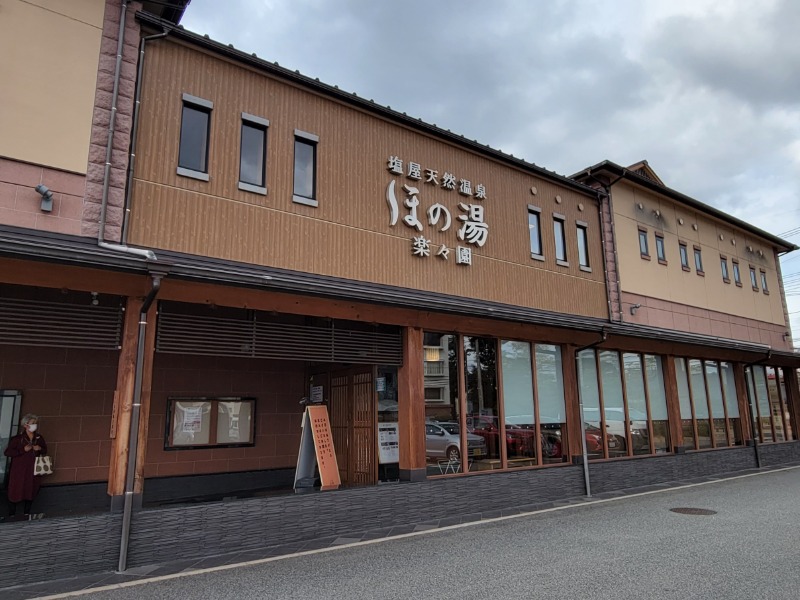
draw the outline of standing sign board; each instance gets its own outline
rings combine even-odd
[[[315,467],[318,468],[321,482],[321,490],[334,490],[340,487],[341,483],[327,408],[323,405],[307,406],[303,417],[300,447],[294,485],[295,489],[302,486],[297,486],[300,480],[313,480],[315,476]]]
[[[379,422],[378,427],[379,457],[379,464],[390,464],[399,462],[399,442],[398,423],[394,422]]]

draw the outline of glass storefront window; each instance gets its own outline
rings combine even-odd
[[[630,431],[632,451],[634,455],[651,454],[650,439],[648,420],[647,400],[642,369],[642,356],[635,353],[622,353],[623,368],[628,405],[628,420]]]
[[[462,470],[461,459],[460,415],[457,335],[425,332],[423,339],[423,363],[426,427],[426,442],[427,474],[432,475],[456,474]]]
[[[512,468],[536,464],[536,421],[534,409],[534,402],[531,348],[529,342],[501,341],[501,355],[504,417],[506,432],[508,466]]]
[[[560,346],[554,345],[536,344],[535,352],[537,396],[539,405],[539,419],[540,419],[542,462],[547,463],[563,462],[566,458],[564,443],[566,439],[566,422],[561,350]]]
[[[689,371],[689,378],[697,429],[697,447],[700,449],[713,447],[712,434],[703,367],[702,362],[697,359],[688,359]]]
[[[653,355],[645,355],[644,359],[647,387],[648,392],[653,435],[652,435],[654,451],[658,453],[668,452],[670,448],[670,439],[667,406],[662,361],[661,357]]]
[[[502,443],[497,392],[497,344],[495,339],[470,336],[464,336],[464,361],[466,389],[467,444],[470,458],[468,465],[469,471],[474,471],[501,468],[501,457]]]
[[[728,445],[725,415],[725,410],[718,364],[712,361],[705,361],[705,372],[711,410],[711,414],[715,443],[718,446]]]
[[[599,358],[603,406],[603,415],[605,419],[605,428],[608,435],[608,457],[627,456],[628,442],[626,432],[626,422],[619,357],[618,351],[599,351]]]
[[[772,430],[768,390],[766,381],[765,370],[763,366],[753,366],[754,383],[756,398],[756,402],[760,419],[762,440],[761,441],[767,443],[775,441]]]
[[[725,405],[728,417],[728,422],[729,438],[734,444],[738,445],[742,444],[741,424],[738,401],[738,397],[736,389],[734,371],[732,364],[725,362],[720,363],[722,379],[722,384],[725,400]]]
[[[595,352],[591,350],[583,350],[578,355],[578,374],[580,399],[583,406],[585,439],[588,458],[601,458],[605,456],[603,429],[600,413],[600,401]]]
[[[682,358],[674,358],[678,388],[679,401],[680,405],[680,412],[684,445],[691,448],[695,448],[694,418],[686,364],[686,360]]]
[[[771,415],[775,433],[775,441],[780,442],[786,440],[783,426],[783,412],[780,399],[777,380],[776,369],[772,367],[766,367],[766,379],[768,391],[768,398]]]

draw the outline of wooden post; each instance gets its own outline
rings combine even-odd
[[[566,430],[567,445],[562,444],[562,452],[570,462],[577,457],[582,459],[583,452],[581,438],[582,434],[577,366],[576,345],[563,345],[562,350],[562,369],[564,393],[566,425]]]
[[[157,314],[157,302],[154,302],[147,313],[147,324],[145,334],[145,344],[142,371],[142,382],[140,416],[136,469],[134,484],[134,494],[142,494],[143,490],[144,470],[148,436],[151,401],[152,382]]]
[[[678,448],[682,448],[684,444],[682,429],[682,422],[680,410],[680,402],[677,381],[677,377],[674,360],[674,356],[668,355],[663,357],[662,364],[664,375],[665,391],[671,443],[673,451]]]
[[[742,440],[745,445],[753,439],[752,432],[753,431],[750,407],[748,400],[748,391],[746,381],[744,365],[741,363],[733,363],[734,375],[740,419]]]
[[[118,500],[120,509],[124,492],[130,433],[130,424],[133,396],[137,347],[139,314],[143,303],[143,298],[129,297],[126,304],[122,345],[118,362],[117,381],[112,414],[111,435],[112,440],[107,492],[112,498],[112,509]]]
[[[784,367],[781,372],[784,378],[784,387],[788,409],[790,414],[793,436],[795,440],[800,439],[800,383],[798,380],[798,370],[794,368],[788,368]]]
[[[426,479],[425,440],[425,421],[423,332],[421,328],[405,327],[403,331],[403,366],[398,369],[398,427],[399,431],[400,479],[418,481]]]

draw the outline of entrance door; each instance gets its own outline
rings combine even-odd
[[[0,390],[0,451],[6,450],[11,437],[17,433],[17,427],[20,417],[19,410],[20,412],[21,395],[18,391],[12,390]],[[0,459],[0,488],[5,489],[7,482],[7,477],[9,465],[9,460],[3,455]]]
[[[341,478],[343,485],[368,485],[377,483],[378,469],[376,431],[377,403],[374,380],[374,366],[329,371],[330,388],[329,407],[333,439]]]

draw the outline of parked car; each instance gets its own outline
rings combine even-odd
[[[440,458],[458,462],[461,458],[460,433],[460,428],[457,423],[447,422],[426,422],[426,455],[430,458]],[[485,440],[480,436],[470,433],[466,433],[468,457],[481,458],[487,455]]]

